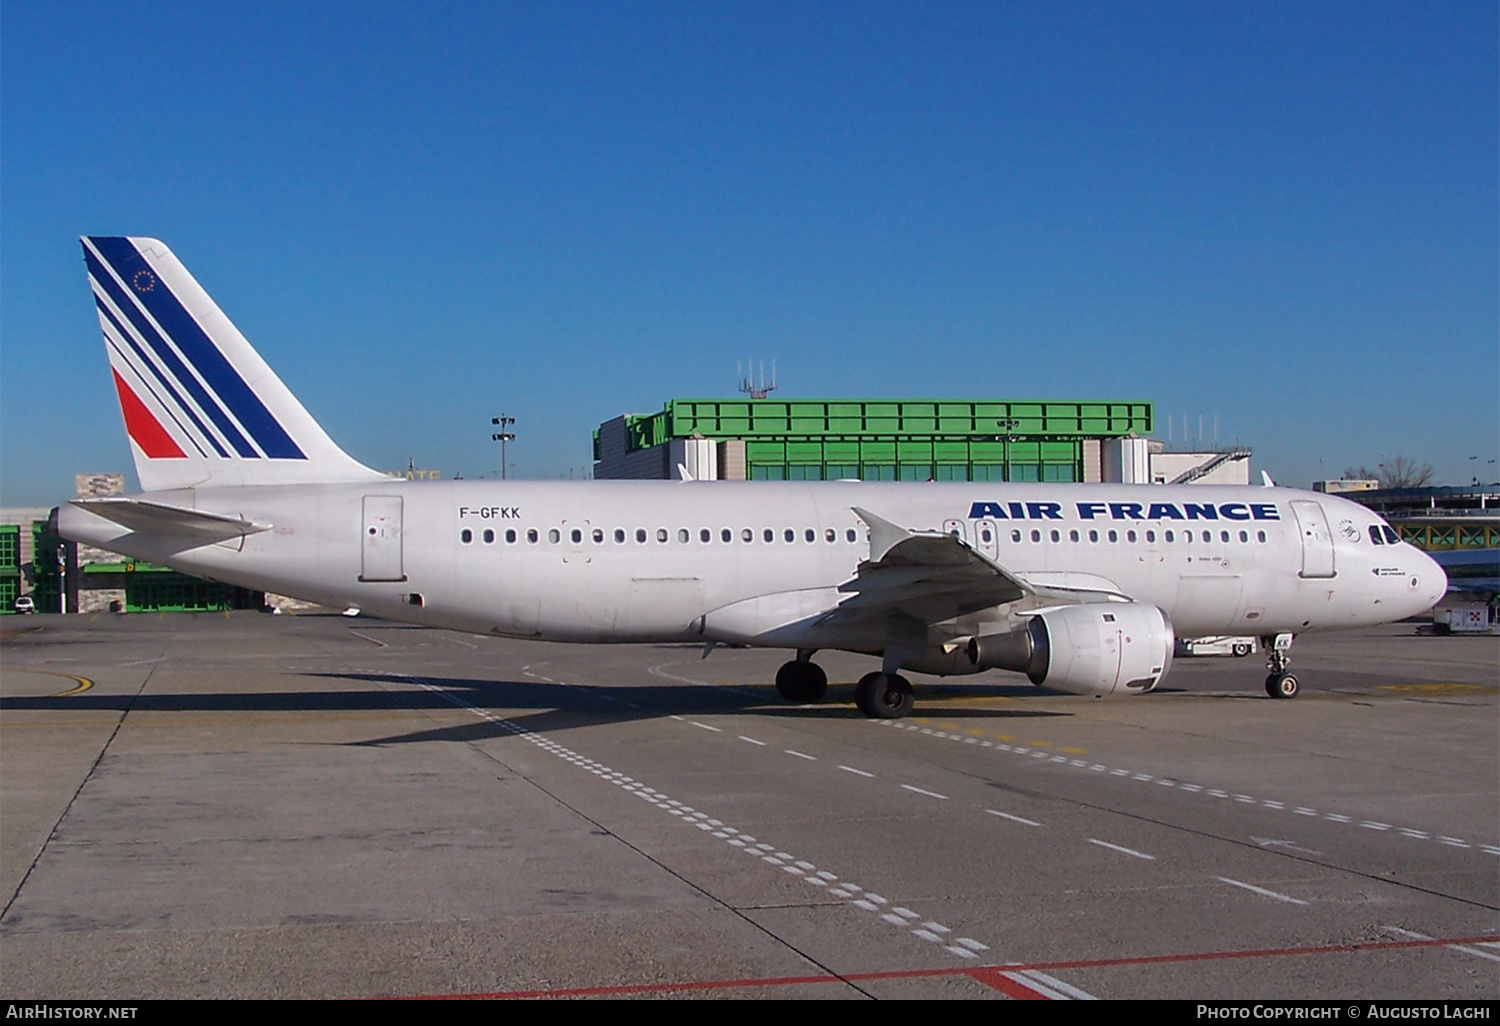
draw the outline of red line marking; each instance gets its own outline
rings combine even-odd
[[[1000,969],[987,967],[982,969],[970,970],[965,973],[977,981],[1018,1000],[1048,1000],[1045,995],[1009,977]]]
[[[1500,942],[1500,933],[1467,937],[1242,950],[1029,963],[979,967],[902,970],[834,975],[759,978],[472,993],[407,995],[388,998],[395,1000],[490,1000],[583,997],[665,993],[756,987],[771,987],[965,975],[1019,999],[1038,999],[1044,996],[1003,975],[1008,972],[1160,964],[1164,963],[1327,954],[1450,946]]]

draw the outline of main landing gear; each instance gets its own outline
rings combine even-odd
[[[1289,652],[1293,639],[1292,634],[1280,634],[1271,639],[1264,639],[1268,652],[1267,667],[1270,672],[1265,680],[1265,690],[1270,697],[1278,699],[1290,699],[1296,697],[1301,687],[1296,676],[1289,672],[1290,657]]]
[[[898,673],[877,672],[864,675],[855,687],[856,705],[866,717],[886,719],[899,718],[911,713],[914,703],[914,693],[910,682]],[[799,704],[815,703],[826,695],[828,683],[826,673],[817,664],[810,662],[814,650],[799,650],[797,658],[782,665],[776,674],[776,690],[784,700]]]
[[[914,704],[914,694],[910,683],[899,674],[876,671],[865,675],[856,685],[856,705],[864,715],[871,718],[890,719],[903,717],[910,713]]]
[[[776,688],[781,697],[790,702],[801,704],[816,702],[822,699],[826,693],[828,681],[825,670],[810,661],[813,650],[799,650],[797,659],[787,662],[777,671]]]

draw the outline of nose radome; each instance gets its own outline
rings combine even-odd
[[[1448,579],[1443,568],[1426,553],[1420,553],[1418,565],[1414,568],[1413,573],[1419,580],[1417,591],[1424,603],[1416,612],[1422,612],[1436,605],[1446,594],[1448,587]]]

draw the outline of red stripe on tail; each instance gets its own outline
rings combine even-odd
[[[157,419],[116,371],[111,368],[128,434],[149,459],[186,458],[185,454]]]

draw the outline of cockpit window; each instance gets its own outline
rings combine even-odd
[[[1387,525],[1380,525],[1383,534],[1388,544],[1398,544],[1400,540],[1399,536],[1394,529]]]
[[[1369,540],[1375,545],[1383,545],[1384,541],[1380,529],[1380,525],[1370,525],[1368,529]]]

